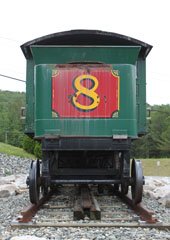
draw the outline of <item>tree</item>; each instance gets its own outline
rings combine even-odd
[[[19,147],[23,146],[22,145],[24,133],[24,123],[20,118],[20,110],[21,106],[25,106],[25,93],[2,91],[0,89],[0,110],[1,108],[0,115],[0,141],[2,142],[6,142],[12,145]]]
[[[162,106],[157,106],[153,108],[157,110],[153,112],[152,117],[150,128],[150,132],[153,140],[155,143],[155,151],[157,152],[157,156],[160,157],[168,157],[170,154],[170,140],[168,135],[170,130],[170,105],[160,105]],[[168,145],[169,143],[169,147]]]
[[[147,122],[147,124],[148,134],[144,136],[138,140],[132,143],[132,157],[151,158],[165,157],[169,157],[170,155],[170,105],[163,105],[159,106],[153,106],[150,108],[154,111],[151,111],[151,120]]]

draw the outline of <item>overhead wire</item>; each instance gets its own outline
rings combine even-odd
[[[170,112],[165,111],[151,108],[150,111],[153,112],[158,112],[165,113],[169,115],[170,115]]]
[[[15,42],[20,43],[22,43],[20,41],[8,38],[1,36],[0,35],[0,39],[2,39]]]
[[[24,80],[20,79],[9,76],[1,74],[0,75],[0,76],[11,79],[22,82],[27,82]]]

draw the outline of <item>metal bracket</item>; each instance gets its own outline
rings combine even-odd
[[[151,108],[147,108],[148,115],[147,120],[151,120]]]
[[[113,137],[113,139],[128,139],[128,135],[126,134],[114,134]]]
[[[25,107],[21,107],[21,117],[20,118],[21,120],[25,120],[26,118],[25,114],[25,110],[26,108]]]

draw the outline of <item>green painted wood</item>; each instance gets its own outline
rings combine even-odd
[[[33,46],[31,48],[34,59],[27,60],[26,113],[26,133],[35,133],[36,136],[42,136],[46,134],[55,134],[65,136],[111,136],[114,134],[127,134],[131,137],[136,137],[140,134],[146,134],[146,64],[144,59],[138,59],[139,47],[131,47],[126,46],[120,47],[73,47]],[[113,69],[120,71],[120,105],[119,118],[111,119],[73,119],[55,119],[51,117],[51,73],[55,63],[63,64],[70,62],[82,62],[85,61],[103,62],[109,64],[113,64]],[[35,84],[36,88],[34,88],[34,77],[36,73],[36,79]],[[137,76],[136,73],[136,59],[137,61]],[[36,64],[42,64],[37,67]],[[52,64],[47,66],[46,64]]]
[[[136,83],[137,93],[136,97],[137,101],[137,114],[138,130],[138,134],[143,135],[147,133],[146,126],[146,60],[140,59],[138,59],[137,70],[137,79]]]
[[[49,69],[47,65],[38,65],[36,68],[36,80],[35,85],[36,99],[36,103],[35,136],[40,137],[46,135],[52,134],[64,136],[93,136],[110,137],[114,134],[127,134],[131,137],[137,137],[136,105],[136,80],[135,76],[136,72],[135,66],[128,64],[124,65],[113,65],[114,69],[119,71],[120,81],[120,109],[118,118],[88,119],[75,119],[53,118],[51,109],[52,91],[52,80],[51,82],[52,71],[51,66]]]
[[[54,46],[32,46],[31,49],[35,64],[37,65],[40,64],[63,64],[71,62],[81,62],[85,61],[94,62],[102,62],[106,64],[135,64],[141,47],[139,46],[125,47],[127,46],[117,47],[113,46],[109,47],[100,47],[94,46],[80,47],[62,46],[64,47],[58,46],[60,47]]]
[[[34,133],[34,123],[35,118],[34,113],[34,104],[35,100],[34,91],[34,63],[33,59],[29,59],[31,60],[27,60],[27,64],[26,81],[26,122],[25,133]]]

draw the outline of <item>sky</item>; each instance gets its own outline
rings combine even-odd
[[[154,46],[147,58],[147,103],[153,105],[170,104],[170,26],[170,0],[164,0],[108,0],[102,1],[88,0],[84,1],[72,0],[50,0],[46,1],[32,0],[27,1],[19,0],[5,0],[0,3],[1,14],[0,15],[0,75],[5,75],[24,80],[26,79],[26,60],[19,46],[30,40],[53,33],[58,32],[76,29],[93,29],[113,32],[132,37]],[[0,89],[12,91],[25,91],[25,83],[6,78],[0,76]]]

